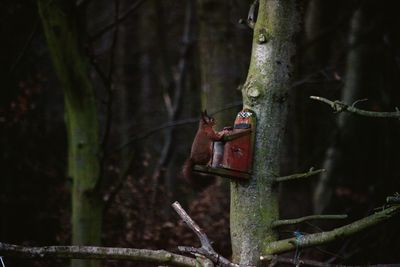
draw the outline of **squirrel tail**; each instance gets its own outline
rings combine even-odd
[[[196,163],[190,158],[189,158],[184,162],[182,170],[182,175],[185,181],[189,184],[190,184],[193,189],[198,190],[202,190],[206,188],[215,182],[215,176],[211,175],[195,173],[193,173],[193,167]]]
[[[188,181],[190,181],[192,177],[192,171],[194,164],[195,164],[191,158],[188,158],[184,163],[183,165],[182,172],[183,177]]]

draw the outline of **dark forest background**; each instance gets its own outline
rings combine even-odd
[[[225,255],[230,255],[229,228],[229,187],[226,181],[217,178],[211,185],[190,184],[180,176],[181,166],[189,154],[201,109],[206,109],[216,117],[218,129],[231,125],[241,106],[241,86],[245,81],[251,50],[252,29],[238,20],[247,18],[251,1],[237,0],[179,0],[173,1],[151,0],[83,0],[76,3],[78,15],[84,22],[86,36],[82,41],[90,66],[90,76],[95,89],[104,155],[101,166],[106,183],[102,239],[103,245],[110,246],[177,250],[177,245],[192,245],[197,242],[194,236],[177,218],[170,206],[173,201],[179,200],[214,242],[215,249]],[[305,181],[281,185],[281,218],[299,217],[316,212],[349,214],[348,222],[367,215],[385,202],[385,198],[400,190],[399,120],[367,118],[344,113],[336,114],[327,106],[309,99],[310,94],[340,100],[364,109],[376,111],[394,111],[400,104],[400,18],[396,1],[338,1],[311,0],[302,2],[303,25],[298,37],[297,68],[290,97],[291,105],[284,152],[282,157],[283,175],[306,171],[311,167],[328,169],[320,176]],[[67,175],[67,139],[64,121],[64,100],[63,89],[56,76],[43,32],[36,1],[26,0],[1,0],[0,5],[1,64],[0,117],[0,169],[0,241],[34,246],[70,244],[71,180]],[[305,250],[302,256],[344,264],[399,263],[400,222],[398,218],[390,222],[324,248]],[[65,266],[67,261],[31,261],[6,258],[7,266]],[[283,230],[282,237],[292,236],[293,231],[317,232],[340,224],[317,223]],[[128,262],[110,262],[106,266],[134,266]]]

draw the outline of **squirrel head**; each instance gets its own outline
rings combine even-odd
[[[215,119],[212,117],[208,115],[206,110],[203,111],[205,112],[201,112],[201,117],[200,124],[206,126],[214,126],[215,124]]]

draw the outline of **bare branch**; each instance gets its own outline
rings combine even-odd
[[[398,109],[394,112],[381,112],[369,111],[356,108],[354,105],[348,105],[342,102],[337,100],[333,101],[330,100],[322,97],[316,96],[310,96],[311,99],[319,101],[327,104],[337,113],[339,113],[345,111],[357,114],[363,116],[371,117],[388,118],[395,118],[400,119],[400,112]]]
[[[127,164],[124,166],[120,176],[119,176],[117,181],[115,184],[108,193],[103,195],[104,209],[106,212],[115,199],[117,195],[122,188],[128,177],[129,171],[135,159],[135,154],[131,151],[128,156]]]
[[[298,80],[292,82],[291,86],[292,88],[300,86],[304,84],[320,83],[337,82],[341,82],[341,80],[339,79],[330,79],[328,73],[333,72],[336,68],[336,66],[331,66],[329,67],[323,68],[309,74]],[[318,77],[316,76],[323,76],[325,80],[315,80],[314,78]]]
[[[106,79],[108,82],[108,86],[106,86],[108,97],[106,109],[105,130],[101,146],[102,146],[104,152],[105,151],[108,141],[112,126],[112,110],[114,98],[113,78],[114,68],[115,54],[116,46],[118,38],[118,34],[119,28],[117,23],[118,19],[119,15],[119,8],[120,4],[119,0],[115,0],[115,8],[114,21],[116,24],[116,26],[113,33],[112,42],[110,50],[109,63],[109,68],[108,73]],[[105,155],[102,156],[105,157]]]
[[[343,215],[311,215],[298,218],[294,219],[287,219],[275,221],[272,223],[272,227],[279,227],[284,225],[288,225],[299,224],[299,223],[311,220],[329,220],[346,219],[348,216],[345,214],[341,214]]]
[[[185,247],[179,246],[178,249],[183,252],[194,254],[199,254],[209,259],[213,262],[218,266],[227,267],[239,267],[239,265],[232,263],[227,259],[215,252],[211,245],[211,243],[207,236],[204,232],[191,218],[181,206],[177,201],[172,204],[172,206],[181,218],[192,231],[196,234],[199,239],[201,243],[201,247],[199,248],[189,247]]]
[[[183,35],[181,39],[183,44],[180,50],[180,58],[177,67],[178,72],[176,80],[171,81],[174,85],[175,92],[172,99],[167,89],[164,85],[164,97],[166,106],[168,113],[168,121],[171,122],[175,121],[178,117],[180,108],[182,104],[188,65],[189,59],[189,53],[192,43],[193,5],[192,1],[187,1],[185,14]],[[150,202],[153,206],[156,200],[157,190],[160,178],[170,161],[171,157],[170,155],[172,150],[175,136],[173,127],[165,131],[165,140],[161,151],[160,156],[152,176],[152,193],[150,198]],[[170,74],[170,79],[173,79],[172,68],[168,68],[167,50],[163,45],[163,59],[165,68],[164,72]],[[163,36],[164,29],[159,21],[158,26],[159,35]],[[159,16],[161,16],[163,10],[158,10]]]
[[[89,55],[91,63],[95,70],[99,76],[107,93],[107,100],[106,104],[104,133],[100,145],[101,149],[100,162],[100,173],[96,188],[99,191],[104,191],[105,183],[105,179],[104,175],[105,173],[106,151],[112,127],[112,116],[113,118],[112,110],[114,98],[114,88],[112,77],[114,72],[115,50],[118,38],[118,23],[113,32],[112,43],[110,48],[109,63],[109,67],[107,75],[102,71],[100,67],[97,63],[95,58]],[[115,24],[118,19],[119,15],[120,0],[115,0],[114,12],[114,16]],[[103,198],[107,198],[104,195]]]
[[[189,124],[196,123],[198,122],[198,118],[189,118],[183,120],[167,123],[144,132],[132,138],[131,140],[112,151],[108,155],[118,152],[127,147],[134,142],[144,139],[160,131],[168,128],[173,127]],[[128,157],[128,162],[124,167],[115,185],[105,197],[104,195],[105,209],[108,209],[115,198],[119,192],[122,188],[128,177],[129,171],[135,159],[134,153],[130,153]]]
[[[160,126],[150,129],[139,134],[135,136],[134,136],[127,142],[114,149],[111,153],[120,151],[121,150],[127,147],[131,144],[135,142],[146,138],[162,130],[169,129],[167,128],[191,124],[198,123],[199,119],[198,117],[194,118],[189,118],[171,122],[168,122]],[[222,108],[213,112],[210,112],[210,115],[214,115],[220,112],[224,111],[228,109],[235,108],[242,105],[242,101],[237,101],[239,102],[234,102],[229,104]]]
[[[22,246],[3,243],[0,242],[0,255],[5,256],[24,258],[47,258],[70,259],[92,259],[115,260],[125,260],[163,264],[170,264],[176,266],[182,266],[189,267],[196,266],[196,261],[192,258],[176,254],[163,250],[153,250],[126,248],[104,247],[80,246],[55,246],[33,247]]]
[[[11,66],[11,67],[9,71],[11,73],[13,73],[17,66],[18,66],[22,59],[26,54],[28,50],[31,45],[34,38],[38,31],[39,19],[35,19],[37,20],[34,22],[32,30],[27,39],[21,51],[18,55],[15,61]]]
[[[190,124],[198,123],[199,119],[197,118],[189,118],[185,119],[176,121],[168,122],[160,126],[150,129],[139,134],[131,138],[128,142],[123,144],[111,151],[107,155],[111,155],[124,149],[134,142],[144,139],[158,132],[169,128],[174,127]],[[123,174],[119,178],[115,185],[108,194],[104,196],[104,199],[106,210],[114,200],[116,196],[122,187],[128,177],[129,169],[135,159],[133,154],[127,157],[129,158],[128,163],[121,173]],[[218,113],[233,108],[243,105],[241,101],[233,102],[209,114],[213,115]]]
[[[391,218],[400,212],[400,205],[396,205],[375,213],[369,216],[344,226],[328,231],[313,234],[305,235],[300,238],[293,238],[281,240],[269,243],[264,250],[265,255],[272,255],[294,250],[297,248],[302,248],[316,246],[324,244],[343,238],[350,236],[354,234],[362,231],[379,223],[387,220]]]
[[[275,178],[275,182],[281,182],[293,180],[298,179],[305,178],[321,173],[326,171],[325,169],[321,169],[315,170],[313,168],[309,168],[311,169],[307,172],[305,173],[294,174],[286,176],[279,177]]]
[[[90,38],[91,41],[94,41],[100,37],[104,34],[112,29],[121,23],[126,19],[130,16],[129,15],[142,5],[145,1],[146,0],[137,0],[132,6],[128,8],[128,9],[122,16],[118,18],[118,20],[106,26]]]
[[[345,267],[344,265],[340,265],[330,264],[322,262],[311,260],[302,259],[297,262],[295,259],[290,258],[280,257],[276,255],[272,255],[274,256],[270,256],[266,257],[262,256],[260,258],[261,261],[271,261],[272,264],[281,263],[296,265],[298,264],[301,265],[311,266],[318,267]]]
[[[331,264],[323,262],[313,260],[305,259],[299,260],[297,263],[296,260],[291,258],[280,257],[276,255],[271,255],[273,256],[269,256],[265,257],[261,255],[260,260],[265,261],[271,261],[271,263],[283,263],[295,265],[301,265],[319,267],[362,267],[360,266],[354,265],[350,266],[335,264]],[[375,265],[367,265],[370,267],[395,267],[400,265],[398,264],[379,264]]]

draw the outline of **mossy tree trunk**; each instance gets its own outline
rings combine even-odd
[[[78,245],[96,245],[100,244],[102,213],[102,205],[100,196],[95,192],[99,177],[99,151],[98,122],[94,90],[89,77],[89,70],[81,40],[80,27],[78,20],[78,14],[73,1],[65,0],[38,0],[38,6],[46,38],[55,69],[65,93],[65,116],[68,144],[68,176],[73,180],[72,193],[72,243]],[[76,261],[71,264],[75,266],[93,266],[98,265],[93,261]]]
[[[231,233],[233,253],[233,261],[242,264],[259,264],[259,258],[263,249],[269,242],[277,240],[278,236],[276,231],[272,229],[271,223],[279,218],[278,202],[276,189],[273,185],[273,178],[280,173],[280,158],[288,105],[288,96],[293,67],[295,48],[295,35],[299,26],[298,1],[260,0],[257,20],[254,31],[252,55],[247,80],[242,90],[243,95],[244,107],[253,110],[257,117],[257,126],[252,179],[248,182],[231,182]]]

